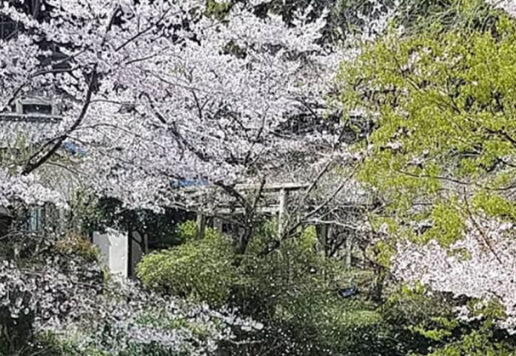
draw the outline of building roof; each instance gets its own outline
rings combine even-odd
[[[53,137],[57,132],[61,118],[56,116],[46,115],[33,115],[35,114],[26,115],[14,113],[0,113],[0,148],[12,147],[17,143],[22,143],[33,144],[42,142]]]

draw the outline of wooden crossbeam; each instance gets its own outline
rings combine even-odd
[[[283,190],[288,191],[292,191],[306,189],[310,187],[310,184],[304,183],[279,183],[275,184],[265,185],[262,190],[265,191],[279,191]],[[251,184],[237,184],[234,189],[241,190],[255,190],[259,189],[259,185]]]

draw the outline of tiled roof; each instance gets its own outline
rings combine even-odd
[[[56,133],[61,119],[60,117],[43,115],[23,115],[12,113],[0,114],[0,147],[12,147],[19,139],[26,143],[33,144],[42,142],[53,137]]]

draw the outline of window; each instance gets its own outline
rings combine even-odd
[[[51,100],[43,97],[26,97],[18,100],[16,104],[16,107],[15,111],[19,114],[37,116],[48,116],[56,114],[54,105]]]
[[[32,103],[28,104],[22,104],[22,113],[25,114],[40,114],[51,115],[52,113],[52,106],[49,104],[35,104]]]
[[[32,232],[35,232],[43,230],[44,224],[45,211],[44,207],[34,206],[29,208],[28,215],[28,230]]]

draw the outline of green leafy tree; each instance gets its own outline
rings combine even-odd
[[[372,220],[374,226],[383,229],[387,238],[377,243],[379,262],[388,266],[401,240],[408,240],[425,249],[429,241],[435,241],[451,255],[457,256],[458,263],[471,257],[467,251],[448,249],[457,241],[477,234],[488,254],[492,247],[476,218],[481,217],[486,221],[515,222],[514,180],[516,151],[516,22],[503,12],[491,9],[482,0],[453,1],[439,13],[429,15],[424,27],[414,27],[401,31],[393,27],[389,33],[365,47],[355,60],[342,64],[338,77],[341,88],[338,100],[346,110],[346,114],[359,113],[361,120],[369,121],[371,129],[366,139],[356,145],[363,158],[358,175],[361,181],[376,192],[382,203]],[[503,313],[481,313],[481,325],[458,325],[449,312],[428,319],[408,318],[403,308],[397,312],[393,304],[385,305],[389,312],[384,316],[391,320],[402,317],[399,323],[412,332],[437,343],[429,350],[436,355],[510,355],[515,349],[500,340],[494,321],[506,318]],[[435,267],[446,263],[441,255],[439,260],[433,260],[427,264]],[[468,275],[470,285],[484,288],[475,277]],[[491,235],[500,240],[506,235],[495,230]],[[425,303],[417,298],[414,305],[425,307]],[[499,288],[507,288],[509,281],[502,281]],[[453,290],[453,280],[446,285]]]
[[[465,226],[464,221],[468,214],[481,211],[486,214],[511,220],[516,216],[514,203],[509,197],[514,185],[516,146],[516,64],[516,26],[513,20],[498,12],[488,12],[480,1],[456,1],[465,18],[469,14],[470,22],[448,29],[438,22],[414,35],[401,36],[393,31],[365,49],[353,63],[344,63],[339,73],[339,80],[343,86],[339,99],[348,110],[361,110],[365,119],[372,120],[374,128],[366,140],[360,143],[358,148],[366,154],[358,176],[362,182],[378,190],[387,205],[384,216],[395,217],[379,219],[378,223],[388,223],[391,232],[423,243],[435,238],[446,247],[461,237]],[[422,222],[431,221],[431,228],[415,232],[412,224],[399,224],[403,221]]]

